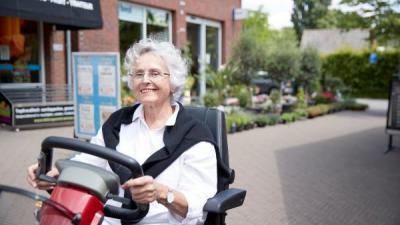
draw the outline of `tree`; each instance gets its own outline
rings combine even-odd
[[[317,27],[320,28],[338,28],[346,30],[358,28],[363,28],[368,29],[370,26],[371,22],[365,18],[361,16],[355,12],[343,12],[339,10],[335,9],[328,11],[328,12],[324,17],[320,18],[317,22]]]
[[[369,27],[373,30],[375,35],[379,42],[387,44],[388,42],[397,40],[397,44],[396,42],[395,45],[400,45],[400,43],[398,40],[400,37],[400,11],[399,13],[400,1],[398,0],[341,0],[341,4],[352,6],[359,8],[355,13],[366,20],[369,24]]]
[[[238,38],[234,43],[231,58],[228,66],[235,69],[232,70],[232,82],[235,84],[240,84],[249,85],[258,70],[262,70],[265,65],[266,55],[266,50],[265,48],[267,40],[272,36],[268,26],[268,16],[259,10],[254,12],[244,21],[243,26]]]
[[[318,52],[315,48],[309,47],[308,47],[301,50],[300,64],[300,68],[299,73],[296,79],[296,81],[297,85],[303,87],[306,93],[310,94],[310,93],[315,90],[311,90],[313,82],[317,82],[320,78],[321,74],[321,62],[320,57]]]
[[[298,75],[300,63],[299,58],[299,50],[297,46],[297,41],[295,33],[292,29],[287,29],[280,31],[276,32],[268,42],[267,47],[266,62],[264,70],[268,72],[272,79],[278,82],[282,82],[294,79]]]
[[[292,21],[299,41],[301,40],[302,34],[304,29],[318,28],[318,20],[323,17],[329,11],[328,7],[331,5],[331,0],[294,0],[294,5],[291,17],[291,21]]]

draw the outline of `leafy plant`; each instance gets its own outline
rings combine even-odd
[[[280,122],[280,120],[281,120],[279,115],[271,114],[272,115],[268,115],[269,119],[269,121],[268,125],[274,125]]]
[[[257,115],[254,119],[254,121],[258,127],[263,127],[269,124],[270,122],[270,120],[268,116],[266,115]]]
[[[205,107],[214,107],[222,104],[222,102],[221,97],[217,94],[219,93],[209,91],[209,92],[206,93],[203,99]]]
[[[281,115],[281,119],[283,123],[290,123],[296,121],[297,117],[295,113],[285,113]]]
[[[281,99],[281,93],[277,90],[273,90],[272,92],[271,90],[270,98],[272,102],[273,105],[276,105],[280,103]]]
[[[307,103],[305,99],[304,89],[301,86],[299,89],[298,87],[297,94],[297,99],[296,108],[299,109],[305,109],[307,107]]]

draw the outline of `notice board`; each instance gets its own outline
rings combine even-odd
[[[80,138],[89,139],[93,136],[95,136],[101,126],[109,116],[113,112],[120,108],[120,66],[119,53],[103,53],[81,52],[72,53],[72,60],[74,84],[74,103],[75,109],[74,132],[76,137]]]

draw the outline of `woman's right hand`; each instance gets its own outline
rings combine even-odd
[[[56,183],[51,183],[44,181],[39,181],[37,175],[36,177],[36,172],[38,168],[38,164],[36,163],[28,167],[27,172],[27,182],[33,187],[42,190],[49,190],[54,188],[55,184]],[[46,174],[47,176],[56,177],[59,175],[59,171],[54,167]]]

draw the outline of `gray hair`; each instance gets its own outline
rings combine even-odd
[[[180,97],[184,88],[188,69],[186,60],[182,56],[180,50],[173,45],[172,43],[168,42],[160,42],[150,39],[144,39],[134,44],[127,50],[124,62],[124,68],[128,71],[128,75],[129,74],[133,73],[136,60],[142,55],[150,52],[154,53],[162,58],[166,64],[169,70],[170,76],[170,82],[172,89],[173,97],[176,101]],[[132,90],[132,82],[130,78],[128,81],[128,85]]]

